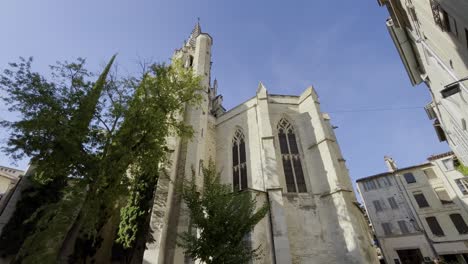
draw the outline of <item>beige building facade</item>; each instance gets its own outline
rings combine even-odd
[[[425,107],[429,117],[434,124],[439,140],[447,142],[463,164],[468,164],[468,76],[468,1],[464,0],[378,0],[379,4],[387,7],[391,16],[387,21],[387,27],[407,71],[412,84],[416,85],[423,82],[427,85],[433,101]]]
[[[200,166],[212,159],[221,173],[221,180],[232,185],[234,191],[250,191],[261,201],[268,201],[270,208],[269,215],[257,225],[250,235],[250,242],[254,248],[262,244],[263,256],[253,263],[378,263],[375,251],[372,247],[367,225],[357,203],[347,169],[327,114],[321,112],[317,94],[311,86],[300,95],[271,95],[261,82],[258,87],[252,89],[252,98],[227,111],[222,106],[222,96],[218,94],[217,80],[211,82],[211,48],[214,42],[210,35],[203,33],[198,23],[189,39],[181,49],[176,50],[174,58],[182,59],[186,67],[192,67],[197,74],[203,77],[202,83],[205,88],[202,105],[198,107],[187,107],[185,115],[180,117],[195,129],[195,137],[189,141],[182,141],[178,138],[170,138],[169,142],[172,149],[169,179],[161,179],[158,185],[151,220],[153,242],[148,243],[144,256],[144,263],[193,263],[176,244],[177,234],[191,228],[186,209],[174,190],[174,185],[190,175],[191,169],[195,169],[197,180],[202,181]]]
[[[20,176],[24,174],[24,171],[18,170],[16,169],[3,166],[0,166],[0,202],[4,196],[6,196],[9,191],[14,188],[15,184],[19,181]]]
[[[429,157],[427,163],[400,169],[391,158],[385,157],[389,172],[379,174],[357,180],[358,191],[361,196],[387,263],[420,263],[424,261],[428,262],[438,258],[442,259],[449,263],[468,263],[468,213],[466,201],[467,192],[456,184],[464,176],[453,168],[453,152],[438,155]]]

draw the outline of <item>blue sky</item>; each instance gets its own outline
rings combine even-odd
[[[23,0],[3,0],[0,4],[0,70],[20,56],[34,56],[36,71],[47,72],[47,66],[58,60],[72,60],[78,57],[86,58],[91,69],[97,70],[117,51],[119,67],[125,74],[137,71],[136,63],[140,59],[150,59],[156,61],[167,61],[189,35],[199,16],[203,30],[213,37],[213,76],[219,81],[219,92],[223,94],[226,108],[231,108],[254,95],[259,81],[263,82],[271,94],[300,94],[308,85],[313,85],[319,94],[322,110],[331,114],[333,124],[339,127],[335,130],[353,180],[385,171],[383,155],[392,155],[400,168],[424,162],[428,155],[448,151],[446,143],[439,143],[431,124],[422,108],[430,99],[426,86],[411,87],[406,73],[385,27],[385,20],[388,16],[386,9],[379,7],[376,0],[356,1],[343,0],[335,1],[213,1],[99,0],[64,1],[60,0],[29,1]],[[0,105],[0,119],[11,119],[15,116]],[[383,111],[361,111],[368,109],[422,107],[419,109],[406,109]],[[0,153],[0,164],[12,167],[10,158]],[[0,131],[0,143],[5,144],[6,132]],[[24,170],[28,161],[21,161],[17,165]]]

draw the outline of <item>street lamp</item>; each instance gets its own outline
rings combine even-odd
[[[443,98],[446,98],[460,92],[460,83],[468,80],[468,77],[466,77],[459,80],[444,86],[444,89],[440,91],[441,94]]]

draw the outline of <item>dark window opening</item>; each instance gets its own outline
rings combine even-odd
[[[444,89],[443,88],[440,92],[443,98],[446,98],[456,94],[460,92],[460,87],[459,83],[456,83],[454,84],[446,86]],[[453,69],[453,65],[451,65],[452,67]]]
[[[468,29],[465,28],[465,34],[466,46],[468,49]]]
[[[307,190],[300,156],[296,136],[294,130],[290,123],[286,119],[281,119],[278,125],[278,136],[283,165],[283,169],[285,176],[286,186],[287,192],[298,192],[303,193],[307,192]]]
[[[435,119],[434,123],[433,125],[437,135],[440,142],[447,141],[447,139],[444,131],[438,119]]]
[[[234,191],[242,190],[247,188],[247,174],[246,153],[246,149],[245,144],[244,135],[241,130],[237,130],[233,139],[232,153],[233,161],[233,185]]]
[[[411,173],[406,173],[403,175],[405,179],[408,184],[413,183],[417,182],[416,181],[416,180],[413,174]]]
[[[414,197],[420,209],[421,208],[429,207],[429,205],[424,195],[422,194],[424,193],[416,193],[415,192]]]
[[[194,58],[194,57],[190,55],[189,58],[189,66],[192,67],[193,66]]]
[[[441,227],[436,218],[437,217],[426,217],[426,221],[428,224],[430,229],[433,234],[433,235],[438,236],[443,236],[445,235]]]
[[[442,13],[443,23],[443,27],[445,31],[450,32],[451,32],[451,29],[449,16],[447,12],[441,8],[440,9]]]
[[[468,232],[468,227],[462,216],[459,214],[451,214],[450,217],[457,230],[459,233],[460,234],[467,234]]]

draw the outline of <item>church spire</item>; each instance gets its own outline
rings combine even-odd
[[[198,20],[190,36],[189,40],[189,44],[192,46],[194,46],[196,42],[196,38],[202,33],[200,24],[200,20],[198,17]]]

